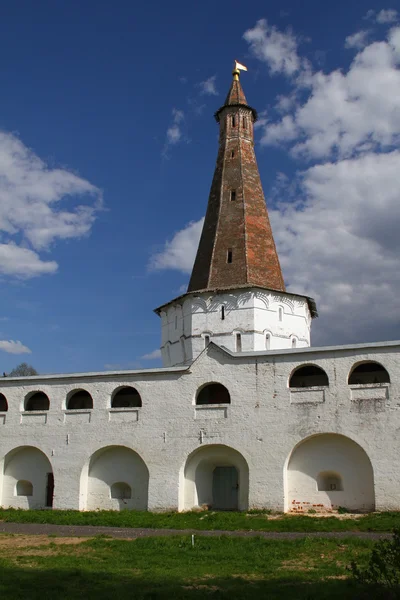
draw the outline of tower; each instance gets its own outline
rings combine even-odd
[[[254,151],[254,124],[257,118],[256,110],[248,105],[239,79],[240,71],[235,67],[232,83],[224,104],[214,115],[220,129],[218,154],[204,223],[187,293],[156,309],[162,320],[162,356],[164,366],[170,366],[191,362],[212,341],[235,352],[281,349],[310,346],[310,322],[317,314],[315,303],[311,298],[286,292],[285,285],[274,241]]]

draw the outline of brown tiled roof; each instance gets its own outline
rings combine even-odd
[[[254,149],[253,126],[255,118],[255,110],[248,106],[238,76],[235,76],[225,103],[216,114],[220,125],[220,139],[215,171],[211,187],[204,225],[189,285],[187,292],[247,285],[253,285],[285,292],[285,286],[273,237],[258,169]]]

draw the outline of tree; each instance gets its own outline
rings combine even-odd
[[[11,371],[8,375],[10,377],[18,377],[31,376],[38,375],[38,372],[32,366],[27,364],[28,363],[21,363]]]

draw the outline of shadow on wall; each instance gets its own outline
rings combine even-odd
[[[222,445],[206,445],[194,451],[188,458],[181,476],[179,510],[189,510],[197,506],[206,505],[216,510],[247,510],[248,506],[249,486],[249,472],[248,465],[244,457],[235,449]]]
[[[330,510],[340,506],[357,511],[371,511],[375,509],[374,477],[371,463],[365,451],[354,441],[342,435],[329,433],[315,435],[301,442],[293,451],[289,459],[286,471],[286,486],[285,511],[306,512],[310,509]]]
[[[100,449],[94,453],[83,469],[81,477],[80,509],[93,510],[99,509],[108,510],[119,510],[124,509],[147,510],[148,506],[148,497],[149,475],[148,468],[140,456],[131,449],[123,446],[111,446]]]
[[[4,468],[2,498],[1,503],[4,507],[39,509],[52,506],[54,486],[53,471],[49,460],[43,452],[34,447],[28,446],[15,449],[6,455],[4,462]]]

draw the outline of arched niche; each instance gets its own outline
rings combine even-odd
[[[119,510],[123,509],[140,510],[147,510],[148,500],[149,472],[145,463],[138,453],[124,446],[107,446],[95,452],[84,467],[81,476],[81,509],[94,510],[100,509],[105,510]],[[129,487],[131,491],[129,498],[113,497],[112,490],[122,493],[122,486],[126,486],[125,491]]]
[[[388,371],[380,363],[373,361],[365,361],[353,367],[350,373],[348,380],[348,385],[367,384],[375,384],[390,383],[390,377]]]
[[[30,446],[23,446],[10,451],[6,456],[4,461],[3,480],[1,504],[4,507],[9,507],[27,509],[39,509],[51,507],[53,503],[54,483],[53,470],[50,462],[46,455],[36,447]]]
[[[240,452],[230,447],[223,445],[206,445],[194,451],[188,458],[181,474],[181,480],[179,506],[181,510],[189,510],[198,506],[206,505],[214,510],[247,510],[248,506],[249,484],[249,470],[247,462]]]
[[[223,385],[219,383],[210,383],[203,386],[198,392],[196,396],[196,405],[219,404],[230,404],[231,401],[229,392],[227,388]]]
[[[45,393],[41,391],[37,391],[30,394],[25,398],[25,411],[45,411],[49,410],[50,404],[49,398]]]
[[[33,496],[33,486],[31,482],[26,480],[19,480],[16,485],[16,489],[15,492],[16,496]]]
[[[315,365],[308,364],[297,367],[292,373],[289,380],[289,387],[292,388],[317,387],[329,387],[329,380],[327,374],[322,368]]]
[[[67,410],[93,409],[93,400],[91,395],[88,391],[81,389],[75,390],[68,395],[66,405]]]
[[[306,512],[310,509],[325,510],[336,509],[340,506],[350,510],[366,512],[374,510],[375,506],[374,478],[372,466],[368,456],[362,447],[348,437],[338,434],[326,433],[312,436],[299,443],[292,452],[289,458],[286,469],[286,477],[285,508],[289,511]]]
[[[0,412],[7,412],[8,410],[8,403],[6,398],[4,394],[0,393]]]
[[[124,500],[131,499],[132,495],[132,491],[130,486],[124,482],[117,482],[111,485],[110,492],[111,498],[120,500]]]
[[[111,408],[136,408],[142,406],[142,400],[140,395],[136,388],[129,386],[126,386],[119,388],[112,394]]]

